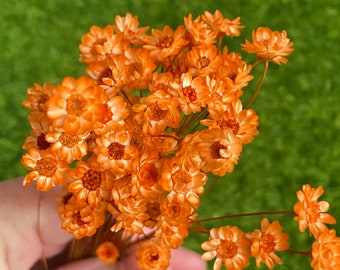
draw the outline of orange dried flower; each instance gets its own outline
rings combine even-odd
[[[59,215],[61,219],[62,223],[61,225],[63,229],[73,234],[76,239],[80,239],[86,236],[90,237],[96,233],[98,227],[99,227],[104,223],[105,219],[105,215],[106,203],[102,202],[94,208],[90,206],[86,201],[78,201],[76,197],[72,196],[73,197],[67,199],[67,201],[61,204],[58,209]]]
[[[85,133],[80,135],[72,134],[68,134],[64,132],[50,132],[45,135],[45,141],[51,144],[51,151],[56,154],[56,156],[63,160],[65,160],[68,164],[75,160],[81,160],[83,156],[87,155],[88,149],[86,139],[89,137],[90,133]]]
[[[165,26],[163,30],[153,29],[151,36],[146,36],[144,39],[145,45],[142,47],[150,51],[151,56],[156,63],[160,63],[167,67],[170,64],[169,59],[172,56],[178,55],[180,51],[184,49],[188,42],[185,38],[185,29],[183,26],[179,26],[175,31],[171,28],[169,26]]]
[[[184,23],[187,30],[189,34],[190,42],[195,46],[203,44],[211,44],[215,43],[217,34],[214,29],[211,29],[211,28],[206,22],[202,20],[201,16],[197,17],[193,22],[192,18],[192,14],[189,14],[188,17],[184,17]]]
[[[240,17],[235,18],[234,20],[230,20],[226,18],[223,17],[222,13],[218,10],[217,10],[212,14],[206,10],[202,16],[202,19],[216,32],[219,37],[221,37],[224,35],[231,36],[239,36],[240,34],[240,29],[245,27],[241,25],[240,24]]]
[[[257,267],[260,267],[261,262],[262,263],[266,264],[268,268],[273,269],[275,265],[275,263],[282,264],[282,260],[275,254],[275,251],[283,251],[289,249],[289,244],[287,241],[289,235],[281,232],[283,228],[277,220],[271,223],[267,218],[263,218],[261,222],[261,230],[257,229],[250,233],[246,233],[246,237],[252,241],[251,246],[251,255],[255,258]]]
[[[143,44],[142,43],[142,41],[145,35],[145,33],[148,29],[150,27],[139,27],[139,23],[138,18],[137,16],[132,16],[132,14],[128,13],[123,17],[118,15],[115,18],[115,23],[114,28],[117,33],[119,33],[123,34],[125,38],[129,40],[132,44],[137,45]]]
[[[119,249],[118,248],[113,242],[109,241],[106,241],[102,243],[97,247],[96,252],[97,257],[102,261],[106,263],[115,263],[119,257],[120,255]]]
[[[145,270],[162,270],[167,269],[170,263],[170,249],[163,246],[155,239],[150,239],[144,241],[140,244],[138,249],[135,254],[137,259],[137,263],[139,268]]]
[[[223,264],[228,270],[241,270],[245,268],[249,265],[250,252],[249,247],[251,242],[245,237],[245,233],[235,226],[224,226],[219,228],[212,228],[210,231],[210,235],[209,240],[202,243],[201,246],[204,251],[205,251],[202,256],[202,260],[208,261],[216,258],[214,263],[213,270],[220,270]]]
[[[75,79],[71,77],[66,77],[63,81],[61,85],[56,88],[53,94],[47,103],[48,110],[47,113],[48,117],[52,120],[52,126],[60,131],[63,131],[69,134],[81,134],[89,132],[97,121],[102,121],[103,117],[105,114],[105,104],[107,100],[107,96],[104,90],[95,84],[95,82],[89,78],[83,76],[78,79]]]
[[[102,188],[102,182],[105,181],[105,174],[97,169],[90,167],[88,163],[82,161],[78,161],[76,165],[76,169],[70,170],[69,175],[71,182],[68,187],[68,190],[72,193],[74,193],[79,201],[83,201],[87,200],[90,206],[94,207],[100,203],[102,199],[109,197]]]
[[[114,29],[112,25],[108,25],[103,28],[94,25],[90,28],[90,32],[82,36],[81,41],[81,45],[80,43],[79,48],[81,52],[80,58],[80,62],[88,63],[95,62],[100,62],[105,60],[105,55],[98,53],[98,46],[102,46],[105,42],[113,38],[114,36]]]
[[[35,148],[30,148],[26,154],[22,158],[22,164],[28,169],[32,171],[25,176],[24,180],[23,185],[26,186],[30,185],[35,180],[37,184],[37,190],[46,191],[53,187],[57,185],[65,185],[67,181],[66,176],[69,169],[66,162],[61,160],[57,159],[54,154],[50,150],[40,151]]]
[[[242,44],[242,49],[251,54],[253,53],[257,54],[258,58],[264,61],[272,61],[277,64],[285,63],[288,61],[285,57],[291,54],[293,50],[293,44],[287,36],[286,31],[279,32],[277,31],[273,31],[267,27],[259,27],[257,30],[252,32],[253,43],[246,40],[245,44]]]
[[[332,270],[339,269],[340,265],[340,238],[336,236],[336,232],[333,228],[332,230],[327,230],[319,234],[316,240],[312,246],[312,258],[311,267],[315,270]]]
[[[137,122],[143,124],[143,132],[147,134],[154,135],[158,135],[163,133],[168,126],[176,128],[179,124],[180,120],[180,115],[178,107],[179,106],[179,102],[169,94],[168,94],[162,90],[159,90],[154,93],[148,96],[140,99],[140,104],[133,105],[133,110],[137,113],[134,118]]]
[[[325,201],[318,201],[318,199],[324,192],[322,185],[317,188],[313,188],[308,184],[302,185],[302,190],[297,191],[296,196],[297,194],[298,201],[294,206],[294,212],[298,215],[293,218],[299,223],[299,229],[302,233],[308,227],[311,234],[316,238],[320,235],[319,234],[328,230],[327,226],[324,224],[335,224],[336,222],[335,218],[331,215],[326,213],[329,208],[329,203]]]

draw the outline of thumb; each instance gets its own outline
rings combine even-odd
[[[59,267],[55,270],[100,270],[118,270],[122,269],[119,262],[112,264],[106,264],[98,259],[96,258],[91,258],[87,259],[84,259],[75,261],[66,265]]]

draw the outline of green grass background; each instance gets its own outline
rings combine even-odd
[[[251,38],[251,31],[259,26],[267,26],[279,31],[285,29],[294,44],[294,51],[286,65],[278,66],[271,64],[267,79],[253,107],[260,117],[260,133],[251,144],[246,145],[234,173],[228,175],[202,199],[200,217],[205,217],[255,211],[291,209],[296,200],[295,193],[305,182],[315,186],[322,185],[326,192],[323,198],[330,202],[330,213],[336,217],[340,216],[339,188],[340,178],[340,115],[338,111],[340,98],[340,2],[336,0],[315,1],[311,0],[232,0],[228,1],[216,0],[207,1],[193,0],[103,0],[99,1],[39,0],[21,1],[15,0],[1,2],[0,16],[0,181],[21,175],[26,172],[19,161],[23,153],[21,146],[30,129],[26,118],[29,112],[20,105],[26,98],[26,89],[36,82],[40,84],[45,82],[58,83],[66,76],[79,76],[84,74],[85,67],[78,62],[80,37],[94,24],[101,26],[111,23],[116,14],[124,15],[126,11],[139,16],[140,26],[149,25],[155,28],[162,28],[166,24],[175,27],[183,22],[183,17],[192,12],[194,17],[208,10],[220,9],[225,16],[231,19],[240,16],[242,24],[246,26],[241,37],[229,40],[231,49],[241,52],[239,44]],[[297,224],[289,217],[271,216],[280,219],[286,231],[292,233],[290,240],[292,248],[308,250],[311,241],[308,235],[297,233]],[[300,255],[283,253],[279,255],[284,259],[284,264],[275,269],[309,269],[309,259]],[[262,217],[230,219],[214,224],[218,225],[227,224],[237,225],[251,232],[258,224]],[[192,235],[184,244],[199,251],[199,242],[206,239],[205,235]],[[251,93],[255,88],[252,83],[246,91]],[[249,269],[256,269],[253,264]]]

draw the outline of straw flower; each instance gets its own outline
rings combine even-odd
[[[210,235],[209,240],[202,243],[201,246],[204,251],[202,259],[207,261],[216,258],[214,263],[213,270],[220,270],[223,264],[228,270],[240,270],[245,268],[249,265],[250,251],[249,252],[250,241],[245,237],[245,233],[235,226],[224,226],[219,228],[212,228],[210,231]]]
[[[250,233],[245,234],[247,238],[252,241],[251,248],[251,254],[256,260],[256,264],[259,268],[261,263],[266,264],[269,269],[274,269],[275,263],[282,264],[282,260],[275,254],[275,251],[283,251],[288,249],[289,245],[287,239],[289,235],[281,232],[283,228],[277,220],[271,223],[269,221],[266,217],[261,222],[261,230],[257,229]]]
[[[255,31],[253,31],[252,35],[253,43],[246,40],[245,44],[242,44],[242,49],[249,53],[253,53],[257,54],[258,58],[264,61],[272,61],[277,64],[286,63],[289,61],[285,57],[291,54],[293,50],[293,44],[287,36],[286,31],[279,32],[277,31],[273,31],[267,27],[260,27]]]
[[[325,201],[318,201],[318,199],[324,192],[322,185],[317,188],[313,188],[308,184],[304,184],[301,190],[297,191],[298,202],[295,203],[294,207],[294,211],[297,215],[293,219],[298,222],[300,231],[304,232],[307,227],[308,227],[311,234],[316,238],[318,237],[320,233],[327,231],[328,229],[325,224],[335,224],[336,222],[335,218],[331,215],[326,213],[329,208],[329,203]]]
[[[312,246],[312,258],[311,267],[315,270],[334,270],[339,268],[340,262],[340,238],[336,236],[335,230],[327,230],[322,232],[315,241]]]

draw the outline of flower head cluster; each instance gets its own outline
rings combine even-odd
[[[22,147],[27,150],[21,161],[31,172],[25,177],[24,186],[36,182],[39,190],[47,191],[57,185],[64,185],[66,191],[63,201],[58,209],[63,228],[72,233],[77,239],[94,235],[110,215],[114,221],[110,230],[122,233],[123,237],[130,235],[144,235],[146,227],[154,230],[153,238],[143,241],[137,252],[138,264],[144,269],[164,269],[169,265],[170,250],[179,247],[189,232],[189,227],[194,220],[209,173],[219,176],[232,172],[239,159],[244,144],[250,143],[257,134],[258,116],[254,110],[243,107],[240,98],[245,87],[253,77],[250,73],[253,66],[246,63],[238,52],[229,52],[227,47],[221,48],[222,37],[239,36],[242,26],[239,18],[230,21],[217,11],[213,14],[207,12],[193,20],[191,14],[184,18],[184,24],[174,29],[168,26],[148,32],[148,27],[140,27],[137,17],[127,14],[123,17],[117,15],[114,24],[103,27],[94,26],[81,38],[80,51],[80,61],[86,64],[86,75],[79,78],[66,77],[60,84],[35,85],[28,90],[28,98],[23,105],[30,110],[29,120],[32,130]],[[216,269],[222,264],[239,269],[247,264],[250,250],[238,255],[239,250],[250,246],[250,242],[240,230],[228,227],[211,233],[212,241],[203,246],[208,250],[217,248],[216,252],[209,251],[204,257],[208,259],[217,256]],[[247,42],[243,47],[248,51],[257,53],[262,60],[280,63],[291,51],[291,43],[285,35],[266,29],[262,35],[254,35],[254,46]],[[276,244],[266,249],[259,246],[252,248],[252,253],[268,265],[280,261],[271,253],[282,248],[278,243],[284,239],[270,232],[272,226],[278,231],[279,226],[265,223],[261,231],[251,237],[258,242],[267,235],[272,236]],[[108,261],[115,261],[118,253],[114,245],[105,242],[98,250],[98,255]]]
[[[242,231],[236,226],[223,226],[219,228],[214,228],[210,230],[210,237],[208,241],[202,243],[201,247],[205,252],[202,256],[202,260],[210,260],[216,257],[213,268],[215,270],[220,270],[223,264],[228,270],[240,270],[246,268],[250,262],[249,260],[251,256],[255,258],[257,267],[260,267],[260,263],[265,263],[270,269],[274,268],[275,263],[282,264],[282,260],[276,255],[275,251],[284,251],[288,249],[289,245],[287,241],[289,235],[281,232],[283,228],[277,220],[271,223],[265,217],[261,222],[261,229],[256,229],[252,232],[246,233]]]
[[[334,229],[329,229],[325,224],[335,224],[336,220],[333,216],[327,213],[330,204],[326,201],[318,201],[319,197],[324,193],[323,187],[321,186],[314,188],[308,184],[304,184],[302,188],[303,189],[296,192],[298,200],[294,206],[294,211],[296,215],[293,219],[298,222],[300,231],[303,232],[308,228],[310,233],[315,239],[313,244],[311,253],[312,259],[311,265],[313,269],[320,270],[337,269],[340,265],[340,238],[336,236],[336,233]]]

